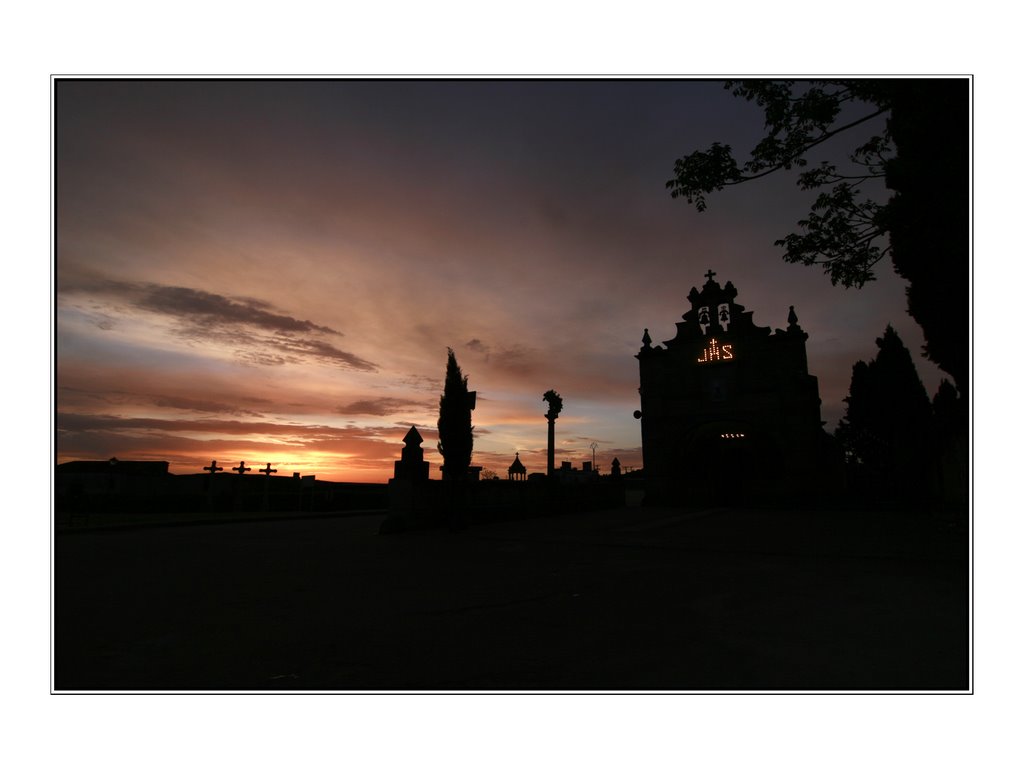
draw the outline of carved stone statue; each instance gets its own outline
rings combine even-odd
[[[553,390],[549,390],[543,395],[543,399],[549,403],[549,408],[548,412],[545,416],[550,420],[555,420],[562,409],[563,402],[558,393]]]

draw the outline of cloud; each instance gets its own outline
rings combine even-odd
[[[200,376],[193,371],[176,368],[149,367],[138,369],[127,366],[98,367],[89,359],[67,358],[60,363],[57,391],[57,409],[62,412],[86,414],[117,414],[123,416],[182,418],[191,412],[235,417],[280,419],[287,416],[291,419],[323,420],[323,416],[334,412],[339,402],[361,398],[361,393],[340,393],[320,386],[317,379],[305,378],[296,384],[290,377],[284,377],[293,387],[286,389],[278,386],[279,373],[271,370],[251,372],[240,378],[236,368],[204,371]],[[330,382],[334,375],[328,373],[323,381]]]
[[[436,427],[419,423],[399,421],[394,424],[402,429],[402,437],[406,434],[411,427],[415,427],[425,441],[432,441],[438,439],[438,432]]]
[[[94,389],[61,385],[57,389],[59,403],[65,408],[79,408],[93,405],[97,403],[120,406],[151,406],[185,411],[253,417],[264,417],[261,412],[244,408],[238,405],[216,400],[138,391],[107,389],[98,392]],[[271,403],[265,399],[259,399],[243,396],[238,399],[251,403]]]
[[[246,298],[233,298],[187,287],[150,285],[143,296],[135,303],[140,308],[179,318],[191,324],[205,326],[221,323],[233,325],[245,325],[282,333],[318,332],[330,334],[340,334],[336,330],[315,324],[308,320],[299,320],[293,317],[267,311],[270,303]]]
[[[435,392],[439,394],[443,389],[443,380],[439,378],[422,375],[409,375],[396,381],[398,385],[407,387],[415,390],[419,390]]]
[[[508,345],[495,345],[485,342],[479,338],[475,337],[462,346],[483,357],[483,362],[499,372],[520,375],[530,375],[538,369],[540,363],[537,349],[518,344]]]
[[[400,452],[401,440],[407,430],[399,425],[375,426],[336,426],[283,422],[201,419],[172,419],[125,417],[114,415],[92,415],[72,413],[57,413],[56,418],[58,454],[63,457],[78,454],[86,447],[99,455],[114,455],[128,460],[125,448],[188,445],[237,446],[248,441],[260,446],[272,447],[277,455],[300,455],[314,451],[341,455],[349,453],[365,453],[361,441],[376,444],[379,457],[393,457]]]
[[[281,349],[331,362],[340,363],[351,369],[369,372],[377,371],[377,366],[373,363],[351,353],[339,349],[324,341],[318,340],[275,339],[274,341]]]
[[[110,298],[128,303],[130,307],[169,319],[176,325],[173,332],[178,337],[201,343],[217,342],[234,349],[234,355],[241,360],[257,366],[275,367],[313,359],[361,372],[377,372],[376,364],[352,352],[340,349],[321,337],[344,335],[328,326],[297,318],[262,300],[248,297],[233,297],[183,286],[114,281],[92,271],[71,269],[62,279],[60,294],[64,297],[82,293],[95,299]],[[113,328],[113,322],[103,315],[105,328]]]
[[[263,415],[259,412],[220,402],[182,397],[172,396],[161,396],[156,398],[152,402],[155,406],[197,412],[224,414],[229,414],[240,416],[262,417]]]
[[[273,367],[288,364],[299,364],[308,359],[318,360],[331,364],[338,364],[347,369],[368,372],[376,372],[378,368],[375,364],[349,352],[341,350],[323,340],[308,340],[278,337],[253,337],[246,340],[249,344],[264,349],[236,349],[235,356],[242,361],[259,366]],[[228,334],[221,334],[216,337],[222,341],[238,343],[238,339]],[[276,348],[276,352],[267,352],[266,347]]]
[[[258,366],[268,367],[281,366],[290,363],[298,363],[299,359],[296,357],[285,357],[280,355],[251,350],[236,350],[235,355],[240,361]]]
[[[271,435],[292,436],[298,439],[349,438],[372,438],[391,437],[404,435],[401,425],[371,426],[336,426],[291,422],[204,419],[176,419],[141,417],[126,417],[108,414],[85,414],[73,412],[57,412],[55,425],[58,431],[71,432],[100,431],[145,431],[149,430],[190,433],[212,433],[228,435]]]
[[[117,415],[89,414],[57,412],[55,424],[58,432],[113,431],[147,431],[152,430],[178,432],[204,432],[226,434],[287,434],[296,432],[296,426],[267,422],[253,422],[237,420],[194,419],[175,419],[140,417],[124,417]]]
[[[431,408],[431,405],[416,400],[390,397],[379,397],[353,401],[347,405],[339,406],[334,410],[338,413],[345,415],[376,416],[385,416],[408,411],[417,411]]]

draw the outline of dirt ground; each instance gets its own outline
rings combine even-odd
[[[377,535],[383,515],[194,525],[57,534],[54,546],[54,690],[103,690],[966,690],[969,686],[967,537],[963,530],[924,516],[889,512],[626,509],[478,525],[463,530]]]

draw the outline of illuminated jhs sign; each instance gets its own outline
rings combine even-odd
[[[734,356],[732,344],[719,344],[715,338],[711,338],[708,346],[703,351],[701,357],[697,359],[697,363],[704,363],[718,361],[732,360]]]

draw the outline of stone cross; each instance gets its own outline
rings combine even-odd
[[[277,469],[272,469],[269,461],[266,467],[258,470],[261,473],[265,473],[268,479],[271,473],[277,473]]]
[[[218,466],[216,460],[212,460],[210,466],[203,467],[203,470],[209,471],[212,474],[224,470],[224,468]]]
[[[253,469],[245,467],[244,461],[241,461],[239,466],[231,469],[241,474],[240,475]]]
[[[716,273],[713,271],[709,269],[709,271],[705,274],[709,281],[711,281]]]

